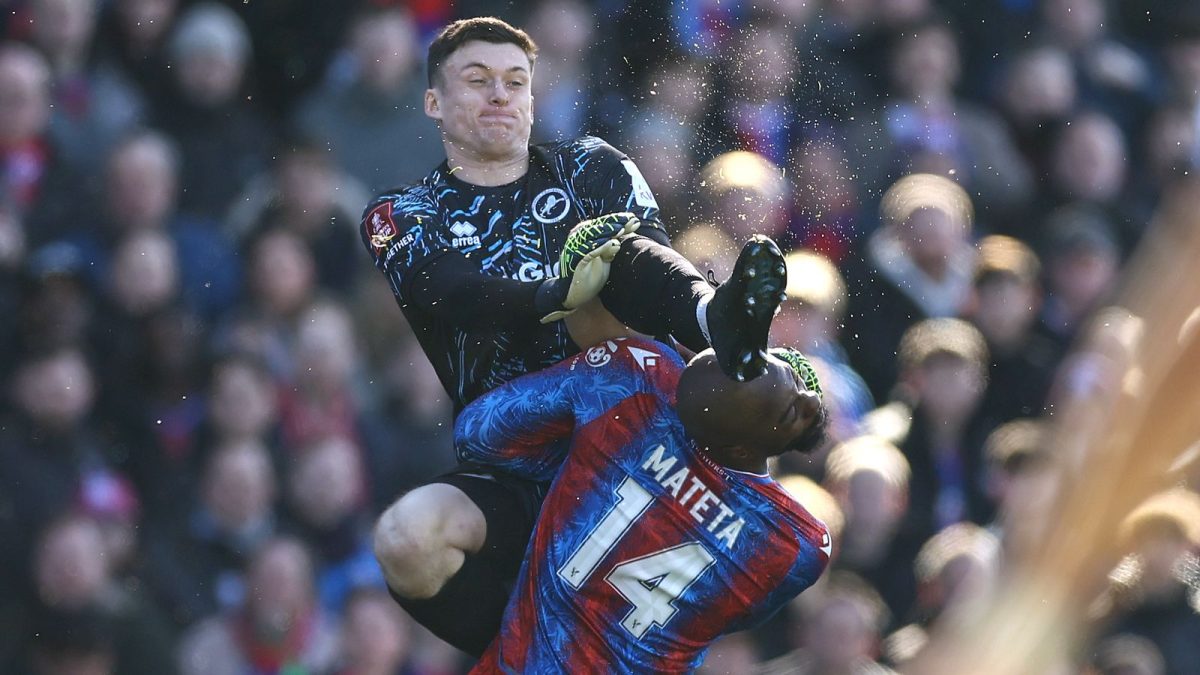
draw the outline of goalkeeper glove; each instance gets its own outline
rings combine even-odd
[[[549,279],[538,289],[537,306],[546,312],[540,323],[548,323],[562,319],[581,305],[598,295],[607,280],[611,263],[619,250],[621,240],[635,232],[641,224],[634,214],[626,212],[608,214],[578,223],[569,233],[560,256],[559,277]]]

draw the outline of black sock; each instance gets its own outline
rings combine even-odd
[[[709,345],[698,323],[696,312],[698,300],[713,293],[713,288],[693,264],[676,251],[648,237],[634,236],[624,242],[611,267],[609,279],[600,296],[604,305],[618,320],[637,331],[656,336],[670,335],[694,352],[706,349]]]

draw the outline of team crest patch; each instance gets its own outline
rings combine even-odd
[[[604,346],[596,346],[586,351],[585,360],[591,367],[601,367],[607,364],[612,359],[609,350]]]
[[[564,190],[560,188],[549,188],[536,195],[532,201],[532,212],[535,219],[544,224],[556,223],[565,218],[570,209],[570,203]]]
[[[391,205],[388,201],[377,206],[367,214],[366,221],[367,232],[372,247],[378,251],[383,249],[397,234],[397,229],[391,215]]]

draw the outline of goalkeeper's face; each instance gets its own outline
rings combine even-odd
[[[502,160],[527,151],[532,121],[531,64],[525,53],[515,44],[472,41],[464,44],[451,54],[437,73],[433,88],[427,91],[425,103],[426,114],[439,121],[445,141],[464,153],[481,160]]]

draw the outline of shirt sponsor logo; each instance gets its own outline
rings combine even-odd
[[[532,212],[535,219],[544,224],[556,223],[565,218],[570,209],[570,203],[564,190],[557,188],[548,188],[535,196],[532,202]]]
[[[552,265],[548,265],[533,261],[529,261],[522,264],[518,269],[515,278],[523,282],[538,281],[550,277],[554,277],[559,275],[560,263],[556,262]]]
[[[380,251],[397,235],[398,231],[392,218],[390,201],[377,206],[366,215],[366,227],[370,243],[376,252]]]

